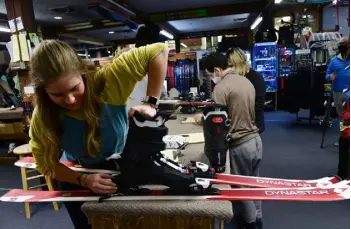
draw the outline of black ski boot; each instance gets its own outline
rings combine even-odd
[[[202,119],[204,136],[205,142],[205,153],[209,159],[211,167],[213,167],[217,173],[223,173],[225,170],[226,160],[226,156],[228,148],[228,144],[227,137],[229,130],[230,123],[229,122],[226,106],[217,104],[212,105],[208,105],[203,111],[203,115]]]
[[[159,114],[152,119],[146,119],[137,112],[134,117],[129,122],[129,130],[125,147],[122,154],[122,158],[117,160],[121,173],[112,179],[117,184],[118,192],[128,195],[137,193],[138,187],[148,184],[154,184],[163,185],[169,187],[168,192],[172,194],[219,194],[219,190],[212,188],[209,182],[200,178],[196,178],[192,169],[186,167],[165,157],[161,152],[166,146],[162,139],[168,134],[168,128],[164,125],[170,116]],[[201,163],[198,163],[199,167],[196,171],[201,170]]]

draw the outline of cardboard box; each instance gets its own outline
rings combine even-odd
[[[14,134],[23,133],[24,131],[24,127],[22,122],[13,122],[12,125],[13,126],[13,130]]]
[[[0,122],[0,134],[13,134],[14,132],[12,123],[8,123]]]
[[[1,140],[1,135],[7,135],[23,133],[24,129],[23,128],[23,123],[21,122],[0,122],[0,138]]]

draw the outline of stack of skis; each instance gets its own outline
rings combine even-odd
[[[343,181],[336,177],[329,177],[313,180],[298,180],[284,179],[242,176],[223,174],[216,174],[216,178],[207,178],[197,177],[198,181],[207,182],[214,185],[221,184],[236,186],[244,186],[253,188],[219,188],[219,193],[211,195],[190,194],[182,195],[173,195],[168,193],[167,190],[153,189],[152,186],[147,186],[147,192],[141,192],[134,195],[127,195],[120,193],[104,199],[108,201],[115,200],[229,200],[233,201],[238,200],[267,200],[290,201],[335,201],[349,199],[350,195],[350,182],[345,180]],[[13,189],[0,197],[0,201],[9,202],[42,202],[65,201],[100,201],[102,197],[88,190],[78,191],[33,191],[17,189]],[[102,172],[104,173],[117,174],[117,171],[109,170],[102,170],[95,168],[85,168],[78,166],[73,163],[65,163],[65,165],[76,171],[91,173]],[[30,156],[15,163],[16,166],[30,168],[35,168],[34,160]]]

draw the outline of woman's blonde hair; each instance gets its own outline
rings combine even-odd
[[[43,40],[40,44],[34,51],[30,61],[30,72],[35,92],[35,123],[31,128],[42,128],[39,130],[32,130],[38,133],[42,133],[40,139],[36,139],[41,149],[39,153],[43,154],[45,163],[42,165],[43,174],[54,176],[55,167],[61,155],[60,140],[62,132],[61,127],[61,108],[51,101],[45,89],[46,85],[55,81],[61,77],[67,75],[77,73],[82,76],[85,86],[84,102],[82,106],[83,114],[87,124],[87,129],[86,142],[88,152],[91,157],[97,157],[100,151],[100,142],[99,138],[100,134],[99,115],[100,107],[99,102],[99,98],[104,86],[104,79],[98,75],[94,76],[97,70],[93,63],[87,62],[82,60],[71,46],[64,42],[56,40]]]
[[[228,52],[227,51],[226,56],[228,64],[229,67],[233,67],[235,68],[235,72],[239,75],[245,76],[250,70],[251,67],[250,66],[247,60],[247,58],[243,50],[239,48],[236,47],[229,49]]]

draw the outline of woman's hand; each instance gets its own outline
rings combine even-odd
[[[203,114],[199,113],[201,114],[196,114],[194,118],[195,122],[195,123],[200,125],[202,121],[202,118]]]
[[[157,112],[155,108],[147,104],[140,104],[142,105],[138,105],[131,107],[128,113],[128,117],[133,117],[135,112],[136,111],[140,113],[143,116],[147,118],[153,118],[156,114]]]
[[[330,80],[333,81],[334,81],[336,77],[335,73],[331,73],[333,74],[330,74]]]
[[[100,194],[112,194],[116,192],[117,191],[117,187],[115,183],[112,182],[112,176],[108,174],[90,174],[83,178],[82,184],[94,192]]]

